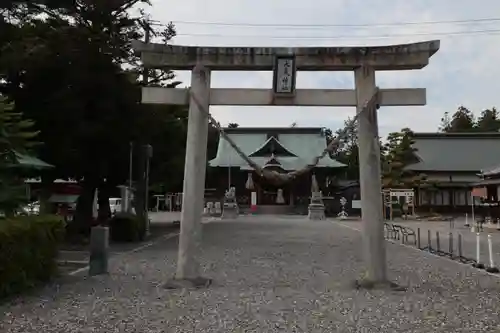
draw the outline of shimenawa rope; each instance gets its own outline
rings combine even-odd
[[[225,132],[220,123],[216,121],[210,113],[208,109],[203,106],[199,101],[196,95],[188,87],[189,95],[198,108],[200,110],[207,115],[210,122],[218,131],[221,135],[245,162],[256,171],[258,175],[276,185],[281,185],[289,182],[301,175],[308,172],[318,165],[320,160],[328,154],[333,153],[334,149],[338,146],[339,142],[347,136],[347,131],[344,131],[334,138],[324,150],[321,154],[314,158],[311,164],[307,164],[304,168],[294,171],[286,173],[280,173],[276,171],[264,169],[251,160],[235,143],[229,135]],[[356,114],[353,119],[353,123],[357,122],[361,114],[379,107],[379,89],[377,86],[372,96],[368,101],[366,101],[361,111]]]

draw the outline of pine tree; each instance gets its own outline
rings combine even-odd
[[[418,174],[412,171],[405,169],[405,167],[418,161],[416,154],[417,149],[413,147],[414,141],[412,138],[413,132],[408,128],[404,128],[399,132],[394,132],[389,134],[383,150],[385,152],[384,163],[382,169],[382,179],[383,187],[388,188],[412,188],[420,186],[425,180],[426,176],[422,174]]]
[[[33,122],[22,118],[22,114],[15,112],[12,104],[8,103],[2,98],[0,101],[0,211],[7,216],[12,215],[19,206],[27,201],[26,190],[23,177],[19,172],[18,164],[18,157],[20,153],[27,153],[36,143],[32,140],[39,134],[30,130],[34,124]]]
[[[454,114],[450,117],[447,111],[441,121],[440,131],[447,133],[464,132],[473,132],[475,128],[475,121],[473,113],[470,110],[463,106],[460,106]]]
[[[497,110],[493,107],[492,109],[487,109],[482,111],[480,116],[477,120],[475,127],[475,130],[479,132],[498,132],[500,129],[500,119],[498,119],[499,115]]]

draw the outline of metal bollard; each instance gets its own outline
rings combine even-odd
[[[460,234],[458,234],[458,242],[457,246],[458,250],[458,255],[461,260],[463,258],[462,247],[462,235]]]
[[[438,254],[441,252],[440,249],[440,238],[439,233],[440,232],[436,231],[436,248],[437,248],[436,250]]]
[[[453,233],[450,232],[449,235],[449,252],[450,258],[453,258],[454,251],[453,244]]]
[[[428,243],[428,251],[430,251],[431,253],[432,249],[432,245],[431,232],[429,229],[428,231],[427,239]]]
[[[91,228],[90,248],[89,271],[89,275],[91,276],[108,273],[109,244],[109,228],[104,226],[96,226]]]
[[[420,228],[417,228],[417,248],[420,249],[421,249],[421,245],[420,232]]]

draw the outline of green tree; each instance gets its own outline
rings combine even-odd
[[[414,141],[412,138],[413,132],[408,128],[404,128],[399,132],[393,132],[388,135],[386,143],[383,150],[385,153],[384,162],[382,168],[382,183],[384,188],[413,188],[422,185],[425,181],[426,176],[406,169],[405,167],[419,161],[416,155],[416,148],[413,147]]]
[[[14,214],[17,208],[27,200],[24,180],[20,172],[18,160],[20,153],[26,154],[38,143],[34,140],[39,133],[32,129],[34,124],[32,121],[24,119],[19,112],[15,112],[12,104],[6,102],[5,98],[0,96],[0,211],[8,216]]]
[[[188,112],[185,107],[157,105],[142,105],[144,111],[136,124],[142,131],[141,138],[142,142],[151,144],[153,148],[153,156],[151,160],[150,171],[150,176],[151,190],[158,193],[165,194],[165,192],[178,192],[182,191],[186,140],[187,130],[187,118]]]
[[[345,177],[349,179],[359,179],[359,155],[357,133],[357,124],[352,118],[348,118],[344,123],[344,127],[336,131],[334,136],[342,136],[336,151],[330,156],[338,161],[347,165]],[[330,142],[334,137],[331,133],[331,131],[326,131],[327,141]]]
[[[479,132],[498,132],[500,129],[500,121],[498,111],[494,107],[490,109],[483,110],[478,118],[475,126],[475,130]]]
[[[11,20],[2,21],[11,29],[9,38],[0,40],[3,57],[0,66],[3,80],[0,89],[16,102],[16,110],[21,111],[34,121],[44,144],[40,150],[41,157],[57,167],[43,179],[49,182],[55,178],[74,178],[81,181],[84,189],[77,206],[77,220],[86,221],[90,220],[92,199],[95,188],[100,187],[100,207],[108,206],[109,190],[124,182],[128,175],[129,141],[139,144],[152,143],[156,152],[162,149],[150,141],[150,132],[156,133],[179,127],[186,117],[170,114],[171,109],[145,117],[144,113],[154,108],[140,104],[140,86],[136,80],[138,73],[145,73],[139,65],[139,59],[131,49],[131,40],[142,38],[144,17],[140,15],[136,17],[131,17],[130,8],[145,1],[135,0],[98,1],[47,0],[43,1],[17,1],[8,9]],[[149,71],[148,85],[175,85],[175,82],[164,82],[173,77],[170,72]],[[156,141],[163,146],[176,142],[176,147],[185,145],[185,140]],[[166,38],[173,32],[173,26],[160,33]],[[182,136],[186,132],[182,130],[170,134]],[[172,154],[154,154],[168,159]],[[157,157],[153,162],[155,171],[158,161]],[[130,69],[124,72],[125,63]],[[40,13],[44,14],[44,19],[39,18]]]
[[[460,106],[455,113],[450,116],[448,112],[446,112],[441,120],[441,123],[439,129],[442,132],[448,133],[459,132],[473,132],[475,127],[475,122],[473,113],[468,109],[463,106]]]

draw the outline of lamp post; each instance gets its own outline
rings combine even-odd
[[[127,209],[127,213],[130,213],[132,210],[132,203],[131,196],[133,177],[133,142],[129,142],[129,173],[128,190],[126,187],[125,190],[126,194],[125,197],[127,201],[126,205]]]
[[[143,147],[144,149],[145,164],[146,164],[145,168],[144,181],[144,213],[146,224],[146,235],[149,235],[150,231],[149,210],[149,180],[150,164],[150,160],[152,157],[153,153],[153,149],[151,145],[148,144]]]

